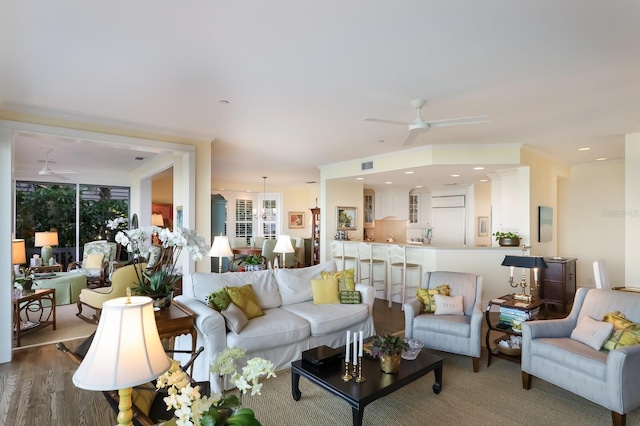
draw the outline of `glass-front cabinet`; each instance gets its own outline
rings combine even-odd
[[[311,264],[316,265],[320,263],[320,208],[310,208],[312,216],[311,219],[312,228],[311,241]]]
[[[374,213],[374,192],[368,188],[364,190],[363,201],[364,219],[363,228],[375,228]]]

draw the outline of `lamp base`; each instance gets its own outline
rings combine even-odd
[[[47,265],[49,264],[49,260],[52,256],[52,247],[50,246],[43,246],[41,250],[42,265]]]
[[[533,298],[533,296],[532,295],[528,295],[524,293],[514,293],[513,296],[514,299],[519,300],[530,302],[532,302]]]

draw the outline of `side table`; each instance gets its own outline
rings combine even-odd
[[[197,331],[195,325],[196,314],[184,306],[173,300],[169,307],[155,312],[156,323],[160,339],[167,339],[182,335],[190,334],[192,342],[192,354],[196,353],[196,347]],[[190,368],[190,375],[193,376],[193,363]]]
[[[548,307],[545,299],[535,299],[530,302],[515,299],[511,294],[489,301],[485,314],[486,323],[488,327],[485,338],[485,342],[488,354],[487,367],[491,364],[492,357],[505,359],[516,362],[520,362],[521,358],[520,354],[512,355],[500,352],[497,345],[491,341],[491,336],[492,332],[499,332],[508,337],[514,335],[521,336],[521,330],[514,330],[511,325],[500,321],[499,316],[507,314],[510,310],[520,317],[526,320],[534,320],[538,318],[540,309],[544,307],[545,319],[548,315]],[[502,312],[492,312],[493,306],[499,306]]]
[[[13,333],[17,348],[21,343],[21,336],[26,333],[35,331],[44,327],[51,325],[56,331],[56,316],[55,289],[40,289],[29,292],[21,293],[16,293],[12,296],[13,316]],[[24,312],[25,321],[20,317]],[[48,301],[47,305],[42,302]]]

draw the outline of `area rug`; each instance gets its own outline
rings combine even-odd
[[[15,350],[77,339],[87,337],[95,331],[97,326],[86,322],[76,317],[77,309],[76,304],[56,306],[56,330],[49,326],[29,333],[21,336],[21,346],[13,349]]]
[[[599,426],[611,424],[610,411],[562,389],[535,378],[529,391],[522,389],[520,365],[504,360],[495,360],[491,367],[481,366],[480,372],[473,374],[470,359],[461,356],[438,352],[444,359],[442,392],[438,395],[433,393],[432,388],[435,376],[431,373],[400,390],[370,404],[364,410],[363,426],[386,425],[493,425],[564,425]],[[321,389],[304,378],[300,379],[301,400],[295,402],[291,395],[291,376],[289,370],[278,373],[278,377],[266,380],[260,396],[243,396],[243,405],[254,409],[262,426],[328,426],[352,424],[352,411],[347,403]],[[627,425],[640,425],[640,408],[627,415]],[[481,360],[486,363],[486,356]]]

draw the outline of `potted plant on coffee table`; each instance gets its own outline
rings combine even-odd
[[[372,343],[370,347],[370,352],[372,357],[380,359],[381,368],[383,372],[392,374],[398,372],[401,360],[401,353],[410,347],[403,337],[396,336],[392,335],[382,334],[373,337]]]

